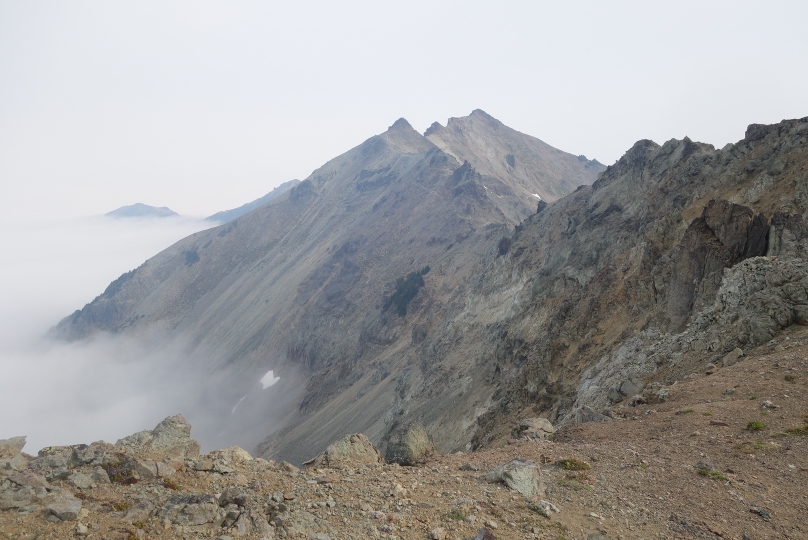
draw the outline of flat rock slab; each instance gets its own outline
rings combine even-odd
[[[383,459],[381,454],[365,435],[361,434],[350,434],[338,440],[327,447],[325,451],[313,459],[305,463],[306,466],[323,467],[332,467],[351,464],[370,463],[382,463]]]
[[[47,508],[48,512],[63,521],[74,521],[78,519],[82,507],[82,503],[81,499],[70,497],[65,497],[57,499],[48,505]]]

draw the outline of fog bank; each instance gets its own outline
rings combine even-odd
[[[248,371],[207,371],[196,367],[215,365],[216,359],[204,358],[204,352],[189,353],[181,337],[162,339],[103,334],[81,342],[68,343],[46,339],[44,334],[56,323],[100,294],[112,280],[185,236],[211,226],[201,220],[184,218],[129,220],[95,217],[82,219],[0,224],[0,241],[6,262],[0,266],[0,395],[0,439],[20,435],[29,437],[25,451],[34,454],[44,446],[87,443],[102,439],[109,442],[138,431],[152,428],[166,416],[181,413],[195,426],[191,435],[201,441],[205,450],[237,443],[250,450],[288,411],[301,386],[293,373],[280,374],[279,383],[265,389],[260,381],[268,369],[273,369],[272,358],[254,374]]]

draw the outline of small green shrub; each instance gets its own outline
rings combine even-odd
[[[711,416],[713,415],[709,412],[705,412],[701,414],[703,414],[703,416]]]
[[[572,471],[582,471],[589,470],[590,466],[585,462],[572,458],[566,458],[559,461],[558,464],[562,469]]]
[[[695,412],[694,409],[686,409],[684,410],[676,411],[675,415],[681,415],[690,414]]]
[[[790,383],[795,383],[796,381],[796,376],[792,374],[788,374],[784,376],[784,380]]]
[[[752,431],[760,431],[766,429],[766,427],[765,423],[758,421],[750,421],[747,425],[747,430]]]
[[[697,471],[700,475],[719,480],[725,481],[729,479],[724,475],[718,471],[713,470],[708,468],[702,468]]]
[[[447,517],[450,519],[458,521],[465,521],[467,516],[463,510],[459,508],[453,508],[448,512]]]

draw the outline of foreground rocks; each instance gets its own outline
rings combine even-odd
[[[808,538],[803,516],[808,515],[804,486],[808,478],[808,330],[746,353],[736,364],[677,383],[667,401],[612,409],[609,422],[593,422],[560,429],[547,440],[522,438],[483,452],[431,456],[413,467],[381,463],[379,453],[366,437],[355,434],[339,440],[319,464],[301,468],[288,463],[255,459],[236,446],[181,459],[150,446],[94,444],[45,448],[36,457],[19,452],[29,467],[0,469],[0,538],[65,538],[128,540],[133,538],[254,539],[293,538],[323,540],[379,538],[464,540],[469,539],[636,539],[751,538],[755,539]],[[780,408],[762,407],[766,401]],[[521,422],[509,427],[519,431]]]

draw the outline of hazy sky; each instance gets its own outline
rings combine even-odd
[[[0,5],[0,207],[3,222],[20,217],[91,215],[136,202],[169,207],[185,215],[206,215],[255,199],[286,179],[305,178],[313,169],[405,116],[418,131],[479,107],[518,130],[534,135],[561,149],[612,163],[639,138],[663,141],[684,136],[721,146],[742,137],[747,125],[808,115],[808,43],[804,26],[808,16],[808,2],[434,2],[165,2],[48,2],[4,0]]]

